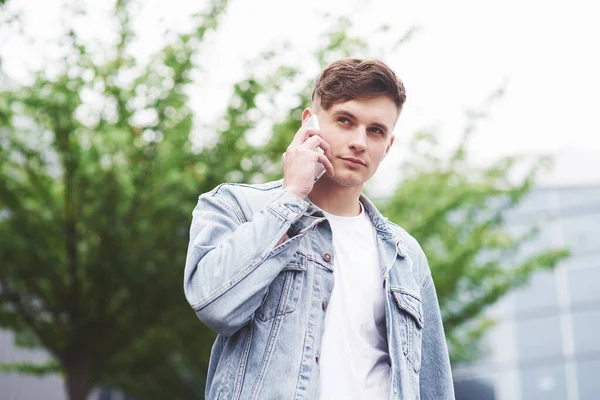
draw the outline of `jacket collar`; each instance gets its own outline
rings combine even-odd
[[[382,235],[386,237],[393,237],[394,235],[391,229],[390,229],[388,220],[381,213],[377,208],[367,196],[361,193],[359,200],[363,204],[364,209],[374,226],[377,231]]]
[[[389,220],[381,214],[381,213],[373,203],[366,195],[361,193],[359,200],[362,204],[367,215],[371,221],[380,238],[387,241],[393,242],[399,255],[406,256],[405,247],[401,239],[391,230]],[[305,212],[305,215],[318,218],[326,218],[323,210],[316,205],[307,197],[305,200],[310,204]],[[283,187],[283,180],[281,180],[281,184]]]

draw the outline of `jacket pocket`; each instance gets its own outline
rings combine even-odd
[[[421,300],[417,297],[411,294],[405,292],[400,289],[391,288],[391,292],[400,311],[400,330],[403,353],[416,372],[419,372],[421,364],[422,342],[422,330],[424,325],[423,314],[423,309]]]
[[[291,261],[284,267],[282,271],[273,281],[269,286],[264,299],[260,307],[255,311],[255,318],[260,321],[264,322],[272,319],[276,317],[291,313],[295,311],[302,289],[302,284],[307,267],[305,257],[298,253],[295,253]]]

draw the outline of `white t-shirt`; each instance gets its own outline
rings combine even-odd
[[[361,206],[361,215],[354,217],[342,217],[325,213],[333,232],[334,258],[334,286],[326,309],[325,326],[320,352],[320,400],[342,400],[379,400],[388,399],[390,394],[390,363],[386,333],[385,310],[385,295],[374,227]]]

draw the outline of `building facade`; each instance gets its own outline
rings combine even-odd
[[[458,400],[600,400],[600,295],[600,186],[537,189],[507,219],[509,230],[515,234],[521,234],[535,224],[540,228],[538,239],[521,250],[522,257],[544,248],[569,248],[571,256],[559,264],[555,270],[538,272],[525,287],[511,293],[489,311],[489,316],[498,322],[485,339],[484,354],[480,361],[471,365],[455,367],[455,382]]]

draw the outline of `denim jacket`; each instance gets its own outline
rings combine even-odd
[[[212,349],[206,385],[206,400],[301,399],[319,399],[319,357],[327,303],[334,283],[332,271],[335,265],[331,228],[322,211],[309,201],[300,199],[282,187],[282,180],[258,185],[224,184],[201,196],[193,214],[184,278],[185,296],[201,321],[218,334]],[[416,240],[399,227],[386,220],[364,195],[360,200],[375,228],[381,264],[382,288],[386,293],[385,311],[389,351],[391,363],[391,386],[390,399],[411,400],[417,399],[436,400],[455,399],[446,342],[435,289],[425,255]],[[283,243],[277,244],[286,233],[287,237]]]

